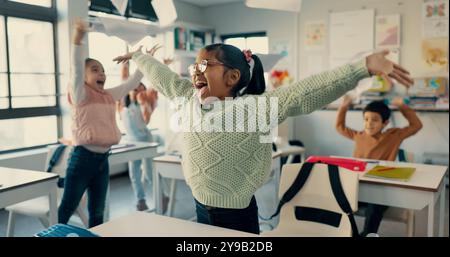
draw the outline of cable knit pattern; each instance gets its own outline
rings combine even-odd
[[[270,173],[271,164],[272,144],[260,143],[260,136],[266,134],[258,132],[183,132],[184,146],[182,154],[182,163],[184,175],[196,199],[206,205],[224,208],[246,208],[255,192],[265,181]],[[278,123],[284,121],[287,117],[310,113],[332,102],[357,85],[358,81],[366,77],[370,76],[365,66],[365,59],[357,63],[345,65],[337,69],[319,74],[285,87],[259,95],[247,95],[239,99],[256,98],[262,97],[268,104],[271,97],[278,97]],[[141,53],[135,53],[133,59],[139,68],[153,86],[161,93],[171,99],[184,96],[188,99],[188,107],[198,99],[193,97],[194,89],[190,80],[182,79],[163,64],[152,57]],[[218,112],[201,110],[201,115],[222,115],[224,128],[229,121],[223,118],[227,112],[236,113],[237,107],[228,108],[221,102],[225,107]],[[245,117],[233,117],[233,122],[244,122],[258,112],[258,108],[248,108]],[[239,101],[238,97],[233,103]],[[266,117],[268,117],[269,108]]]

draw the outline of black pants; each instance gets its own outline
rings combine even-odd
[[[58,222],[66,224],[78,206],[83,194],[87,189],[88,197],[89,228],[103,223],[103,216],[107,191],[109,180],[109,172],[108,157],[109,153],[102,154],[92,152],[81,146],[75,146],[69,159],[64,182],[64,193],[58,211]]]
[[[260,233],[259,224],[258,213],[258,209],[255,197],[253,196],[249,205],[249,206],[243,209],[238,209],[222,208],[206,206],[195,200],[196,205],[197,221],[199,223],[217,226],[251,233],[258,234]]]
[[[361,236],[365,236],[370,233],[377,233],[378,230],[385,212],[388,208],[388,206],[373,204],[367,204],[367,208],[365,212],[365,222],[363,231],[361,232]]]

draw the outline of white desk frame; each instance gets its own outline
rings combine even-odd
[[[19,169],[0,167],[0,184],[2,185],[0,188],[0,209],[10,205],[29,200],[38,197],[48,195],[49,197],[49,220],[51,226],[57,223],[57,183],[58,175],[53,173],[49,173],[38,171],[34,171]]]
[[[113,220],[90,229],[94,233],[104,237],[255,237],[259,235],[208,225],[202,224],[175,218],[143,212],[135,212],[126,216]]]
[[[421,210],[428,205],[428,220],[427,235],[430,237],[434,236],[434,210],[438,199],[440,198],[439,211],[439,229],[438,236],[442,237],[444,233],[445,201],[445,190],[446,190],[444,177],[448,170],[447,166],[428,165],[422,164],[398,162],[379,161],[380,165],[403,167],[416,167],[415,172],[409,181],[405,182],[365,177],[363,172],[360,174],[359,197],[359,201],[415,210]],[[366,172],[372,168],[373,164],[366,167]]]

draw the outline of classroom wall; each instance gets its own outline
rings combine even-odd
[[[328,21],[329,11],[338,12],[367,8],[375,9],[377,14],[401,14],[401,29],[402,33],[400,55],[400,64],[410,70],[414,77],[430,75],[421,69],[421,43],[422,23],[421,14],[422,0],[338,0],[307,0],[303,2],[298,26],[299,30],[299,77],[304,77],[308,70],[307,63],[307,57],[312,54],[323,57],[324,69],[328,68],[328,50],[309,52],[305,51],[303,44],[305,36],[304,25],[307,21],[323,20]],[[337,155],[346,156],[351,155],[353,147],[352,142],[340,136],[335,131],[334,126],[336,111],[317,111],[312,114],[295,118],[293,124],[294,138],[302,140],[306,145],[308,155]],[[426,151],[448,153],[449,145],[449,113],[442,113],[421,112],[417,113],[425,126],[418,134],[404,142],[402,147],[415,153],[416,161],[422,161],[422,154]],[[362,128],[362,113],[358,111],[348,113],[347,122],[350,127],[357,129]],[[406,122],[399,112],[394,112],[394,119],[398,126],[405,126]]]
[[[323,51],[307,52],[303,46],[305,35],[305,22],[312,21],[323,20],[328,24],[330,12],[340,12],[365,9],[375,9],[375,15],[401,14],[401,37],[400,60],[400,64],[408,68],[414,77],[427,76],[431,75],[425,72],[421,66],[422,56],[421,50],[422,20],[422,8],[423,0],[341,0],[337,1],[333,0],[305,0],[303,3],[299,20],[299,46],[300,76],[304,76],[308,70],[306,57],[311,54],[322,55],[324,65],[324,69],[328,68],[328,63],[329,53],[327,48]]]
[[[196,6],[192,5],[191,4],[179,1],[174,1],[175,8],[177,11],[177,21],[193,23],[202,25],[205,24],[204,13],[203,15],[202,9]]]

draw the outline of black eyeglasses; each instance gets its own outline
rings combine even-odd
[[[188,67],[190,75],[193,76],[195,75],[197,71],[204,73],[209,65],[221,65],[226,66],[231,68],[230,66],[222,62],[214,60],[203,60],[199,63],[195,63],[191,65]]]

